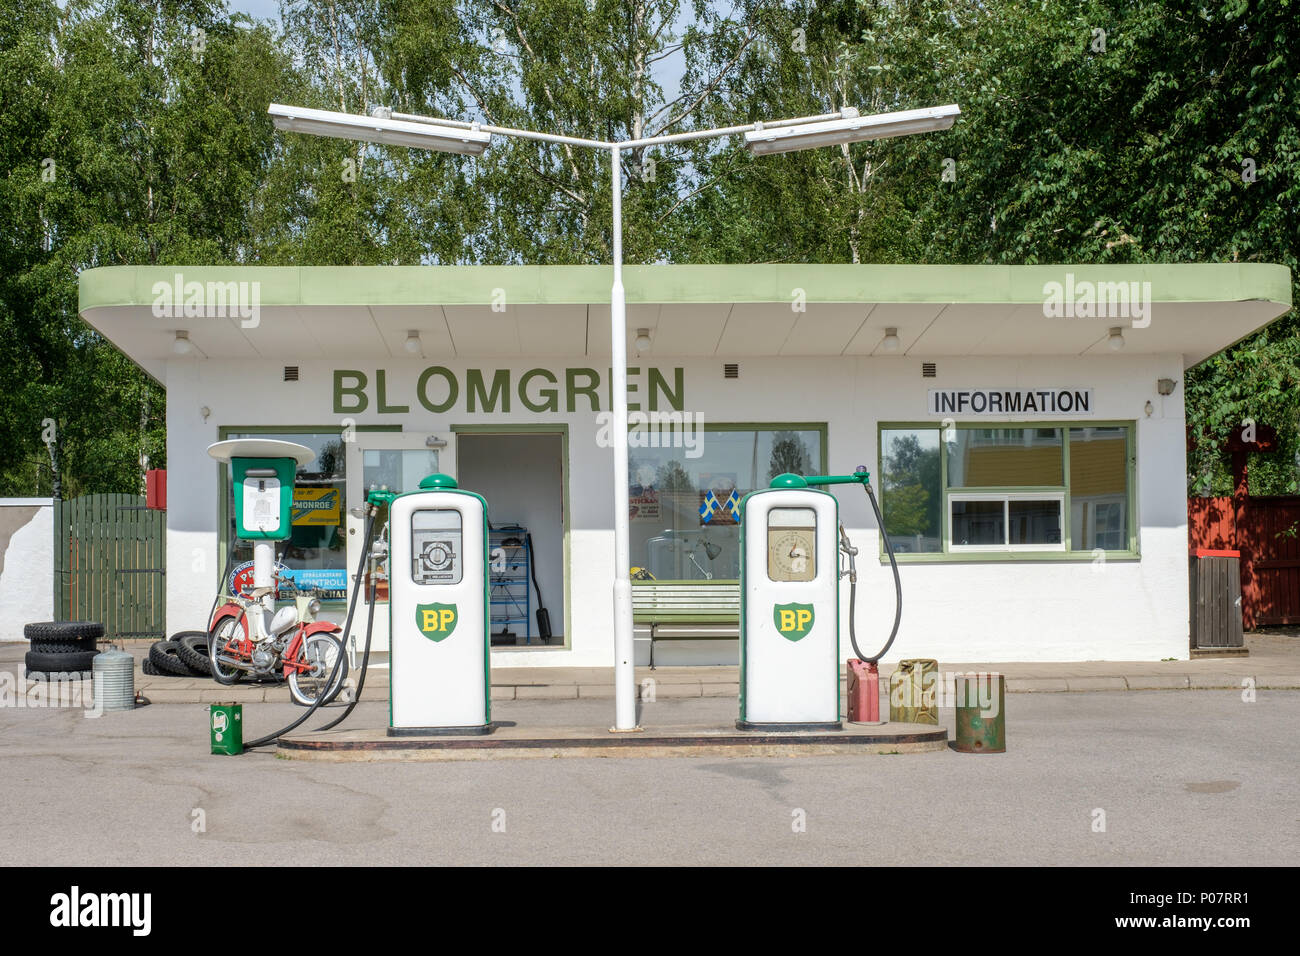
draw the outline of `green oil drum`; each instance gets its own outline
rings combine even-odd
[[[235,703],[210,704],[210,728],[211,750],[213,754],[239,755],[243,752],[242,731],[242,705]]]
[[[938,661],[931,659],[912,659],[901,661],[890,677],[889,692],[889,722],[899,722],[938,725],[937,689],[938,677]]]
[[[1005,678],[1002,674],[984,673],[956,676],[954,681],[956,721],[954,748],[962,753],[1002,753],[1006,751],[1005,732]]]

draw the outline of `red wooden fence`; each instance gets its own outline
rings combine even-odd
[[[1188,502],[1189,548],[1233,549],[1240,551],[1243,622],[1246,629],[1274,625],[1300,624],[1300,496],[1281,497],[1231,497],[1191,498]]]

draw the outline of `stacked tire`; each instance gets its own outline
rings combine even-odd
[[[92,675],[92,662],[98,652],[97,641],[104,636],[104,627],[101,623],[84,621],[35,622],[24,626],[24,635],[32,647],[25,655],[25,677],[32,680],[67,679],[90,679]]]
[[[171,639],[156,642],[150,647],[148,656],[142,665],[143,673],[149,676],[211,677],[208,638],[207,632],[198,631],[183,631],[173,635]]]

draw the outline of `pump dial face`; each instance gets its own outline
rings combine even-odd
[[[815,576],[815,529],[811,527],[768,527],[768,572],[770,580],[782,582],[796,582],[811,581]]]

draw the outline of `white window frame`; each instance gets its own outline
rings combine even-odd
[[[1064,521],[1068,519],[1064,510],[1065,493],[1061,491],[1045,492],[1002,492],[984,493],[976,491],[948,492],[947,499],[947,546],[949,553],[1004,552],[1049,552],[1066,553]],[[953,517],[953,505],[954,501],[1001,501],[1003,508],[1004,540],[1002,544],[974,545],[955,544],[953,540],[953,531],[955,524]],[[1008,539],[1010,531],[1009,504],[1013,501],[1053,501],[1057,503],[1062,540],[1058,543],[1036,544],[1010,544]]]

